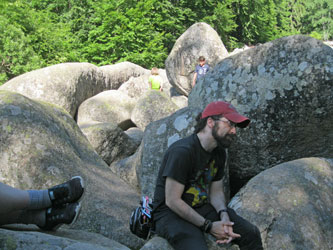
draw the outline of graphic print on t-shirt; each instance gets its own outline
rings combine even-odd
[[[210,185],[218,170],[217,166],[215,164],[215,160],[212,160],[211,162],[207,164],[207,167],[198,171],[196,175],[195,179],[191,184],[189,188],[185,191],[185,196],[190,199],[191,204],[190,204],[192,207],[199,206],[205,203],[206,203],[208,196],[208,190]]]

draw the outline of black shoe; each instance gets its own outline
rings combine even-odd
[[[62,184],[58,185],[55,186],[49,189],[48,190],[49,196],[52,203],[52,207],[61,207],[61,205],[78,201],[81,199],[84,192],[84,183],[82,177],[78,176],[75,176],[70,180]]]
[[[66,224],[72,225],[77,219],[80,213],[81,208],[81,204],[79,203],[71,203],[69,204],[64,205],[60,208],[55,208],[51,207],[46,210],[46,214],[45,225],[43,226],[38,226],[43,230],[55,230],[61,226],[61,225]]]

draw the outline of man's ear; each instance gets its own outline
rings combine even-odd
[[[211,128],[213,128],[215,124],[215,121],[210,117],[208,117],[207,122],[207,126]]]

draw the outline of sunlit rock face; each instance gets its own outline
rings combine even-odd
[[[78,110],[77,117],[77,122],[80,127],[88,126],[93,125],[97,123],[108,123],[115,124],[124,130],[128,129],[129,127],[133,126],[130,120],[132,112],[136,104],[135,100],[131,98],[125,93],[118,90],[107,90],[109,91],[104,91],[84,101],[80,106]]]
[[[150,71],[140,66],[130,62],[125,61],[127,62],[122,62],[111,65],[107,65],[99,67],[99,71],[103,72],[105,83],[105,89],[118,89],[123,83],[127,81],[132,77],[138,77],[146,75],[149,75]]]
[[[136,126],[141,129],[144,130],[147,125],[152,122],[163,118],[175,112],[179,107],[173,102],[171,100],[167,95],[162,92],[154,90],[150,90],[140,97],[135,105],[131,115],[131,119]]]
[[[251,120],[250,126],[244,130],[238,129],[238,141],[230,147],[230,168],[231,174],[245,179],[255,175],[263,170],[283,162],[303,157],[316,156],[331,158],[333,154],[333,49],[314,38],[299,35],[286,37],[269,42],[227,58],[217,64],[213,70],[207,74],[204,80],[196,85],[189,96],[189,106],[203,108],[211,101],[222,100],[232,103],[240,113],[247,115]]]
[[[240,215],[256,225],[260,230],[265,249],[273,250],[284,249],[292,249],[315,250],[330,249],[333,243],[332,215],[333,207],[333,194],[332,190],[333,186],[333,159],[315,158],[303,158],[281,164],[264,171],[250,180],[246,186],[232,199],[229,205]]]
[[[89,63],[63,63],[32,71],[16,77],[7,82],[0,87],[0,89],[17,92],[30,98],[47,102],[63,107],[73,118],[79,105],[88,98],[95,95],[105,89],[105,77],[99,68]]]
[[[74,117],[80,104],[90,97],[94,96],[103,91],[108,90],[113,90],[118,89],[121,85],[132,77],[137,77],[145,75],[148,77],[150,71],[130,62],[122,62],[117,64],[98,67],[89,63],[63,63],[28,72],[12,79],[0,87],[0,89],[17,92],[30,98],[48,102],[62,107]]]
[[[170,82],[177,90],[180,93],[187,96],[192,88],[192,81],[196,63],[197,65],[199,56],[204,56],[212,69],[217,63],[228,55],[228,53],[221,39],[217,33],[210,25],[200,22],[202,23],[195,23],[178,38],[173,48],[165,62],[166,73]]]

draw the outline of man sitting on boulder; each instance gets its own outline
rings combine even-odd
[[[222,180],[226,161],[226,150],[232,142],[236,135],[236,127],[245,128],[251,122],[248,118],[239,114],[229,103],[218,101],[209,104],[197,117],[197,124],[195,128],[195,133],[172,144],[166,152],[158,175],[153,203],[154,211],[154,220],[156,233],[162,237],[166,238],[175,249],[190,250],[194,249],[198,250],[207,249],[204,233],[209,233],[217,239],[217,243],[228,243],[232,241],[238,245],[241,250],[249,249],[254,250],[263,249],[260,232],[256,226],[236,214],[234,210],[226,206]]]
[[[0,225],[11,224],[34,224],[44,230],[55,230],[63,224],[73,224],[76,220],[80,212],[81,206],[79,201],[82,197],[84,192],[84,185],[82,177],[76,176],[64,183],[45,190],[27,190],[27,191],[14,188],[0,182]]]

